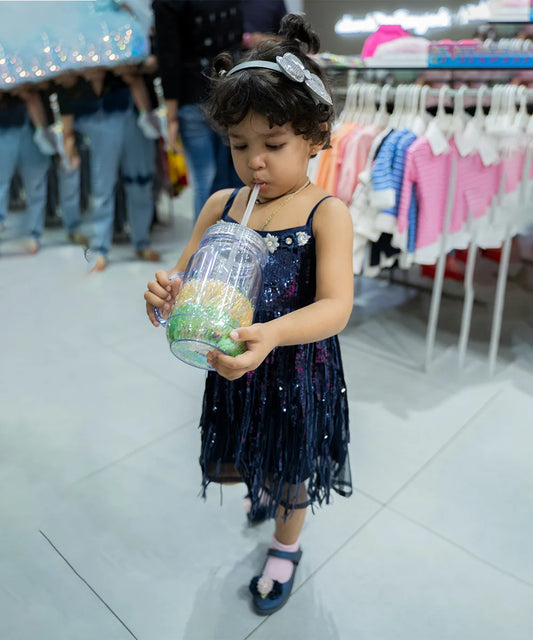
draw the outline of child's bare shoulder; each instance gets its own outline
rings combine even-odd
[[[320,196],[318,200],[319,204],[314,215],[314,221],[320,226],[334,224],[345,224],[349,221],[351,221],[351,215],[349,209],[343,201],[319,188]]]

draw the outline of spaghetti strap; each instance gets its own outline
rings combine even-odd
[[[311,211],[307,220],[306,225],[307,226],[311,226],[313,219],[315,213],[318,208],[322,202],[328,199],[334,197],[331,195],[327,195],[317,202]]]
[[[224,207],[222,214],[221,219],[225,219],[227,217],[230,210],[232,206],[236,196],[241,188],[235,188],[228,199]]]

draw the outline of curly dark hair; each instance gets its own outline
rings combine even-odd
[[[230,53],[223,53],[215,58],[212,79],[212,91],[205,110],[208,119],[215,129],[225,136],[229,127],[242,121],[251,109],[267,118],[271,126],[290,123],[297,134],[325,147],[329,145],[331,125],[334,117],[333,107],[321,103],[317,104],[306,86],[290,79],[280,72],[258,68],[246,69],[228,77],[226,73],[236,64]],[[267,41],[251,52],[240,62],[259,60],[275,62],[277,57],[289,52],[297,56],[306,68],[321,78],[327,89],[328,85],[322,68],[306,53],[317,53],[320,45],[319,37],[300,15],[289,14],[282,19],[279,33],[285,39]]]

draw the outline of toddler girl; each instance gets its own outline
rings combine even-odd
[[[253,187],[259,183],[260,190],[248,224],[264,238],[270,253],[263,275],[263,288],[252,325],[231,332],[231,339],[246,342],[247,350],[235,358],[214,350],[207,357],[214,370],[207,377],[201,420],[201,460],[204,494],[209,483],[246,482],[251,503],[250,519],[274,518],[275,531],[263,571],[249,583],[256,612],[265,616],[284,606],[291,592],[296,566],[301,558],[300,535],[308,505],[329,503],[332,489],[345,496],[352,494],[348,452],[348,401],[337,335],[348,322],[353,305],[352,222],[347,206],[309,181],[307,174],[309,159],[328,143],[333,115],[332,100],[323,82],[321,69],[305,52],[316,53],[319,43],[316,35],[300,16],[288,15],[282,21],[283,40],[264,43],[236,67],[228,53],[216,58],[212,95],[208,103],[208,118],[228,136],[235,168],[246,187],[214,193],[205,204],[182,256],[170,272],[158,271],[144,295],[150,321],[158,327],[154,306],[168,311],[181,283],[178,277],[170,282],[169,277],[184,270],[206,229],[218,221],[240,223]]]

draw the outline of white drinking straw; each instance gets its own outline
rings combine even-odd
[[[247,204],[241,223],[242,225],[247,226],[249,218],[251,214],[254,205],[255,205],[258,193],[260,189],[261,183],[256,183],[253,188],[250,198]]]

